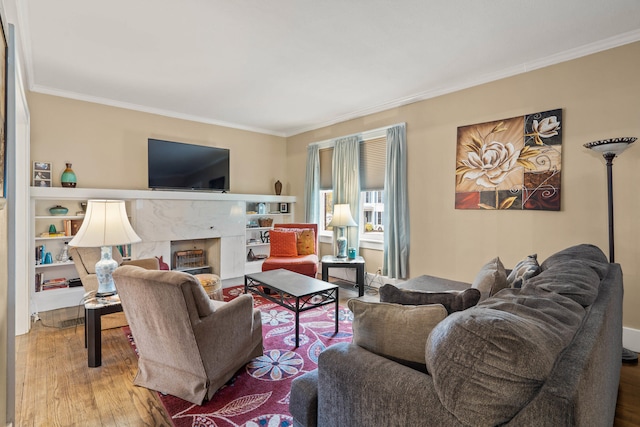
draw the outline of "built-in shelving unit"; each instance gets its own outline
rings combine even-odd
[[[246,261],[249,248],[257,254],[269,255],[269,243],[260,239],[260,234],[269,231],[271,227],[247,227],[251,222],[260,218],[271,218],[274,223],[292,223],[295,197],[287,196],[148,190],[126,190],[48,187],[31,187],[31,230],[30,237],[32,258],[30,276],[31,313],[78,305],[82,302],[84,291],[82,287],[53,289],[36,292],[36,273],[41,273],[47,279],[62,277],[69,279],[78,277],[73,261],[57,262],[56,258],[64,246],[73,236],[46,236],[52,223],[59,230],[64,230],[64,220],[83,220],[81,203],[91,199],[106,199],[125,200],[133,227],[142,238],[142,242],[132,245],[131,252],[134,259],[155,256],[163,256],[165,262],[171,263],[172,247],[176,242],[193,246],[203,240],[202,247],[207,253],[207,263],[223,280],[223,287],[242,283],[244,274],[261,270],[261,261],[250,262]],[[35,265],[36,248],[43,245],[51,255],[53,263]],[[51,215],[47,209],[57,205],[65,206],[69,210],[67,215]],[[257,210],[263,203],[266,214],[259,214]]]
[[[289,223],[293,221],[293,203],[289,203],[284,201],[262,202],[248,201],[246,217],[247,221],[246,236],[246,245],[245,252],[247,258],[245,268],[245,273],[253,273],[261,271],[262,265],[265,258],[269,256],[270,248],[269,232],[273,229],[273,224],[284,223]],[[270,224],[266,225],[260,221],[270,221]]]
[[[44,282],[54,279],[78,279],[78,273],[72,260],[60,261],[60,257],[66,244],[72,239],[70,221],[79,224],[85,218],[80,204],[81,200],[59,200],[55,201],[32,199],[32,212],[34,213],[32,227],[33,233],[32,257],[30,261],[33,266],[31,274],[32,279],[30,283],[32,299],[36,311],[46,311],[65,306],[72,306],[80,303],[84,294],[84,290],[81,286],[47,289],[41,288]],[[57,205],[63,206],[68,209],[69,214],[61,215],[52,215],[48,209]],[[51,227],[55,227],[57,233],[62,233],[66,231],[68,235],[49,235]],[[46,253],[50,254],[51,263],[45,263]],[[66,221],[68,230],[64,228]]]

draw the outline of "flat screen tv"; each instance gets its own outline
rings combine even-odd
[[[229,164],[230,158],[228,149],[153,139],[148,139],[148,186],[152,189],[201,190],[216,191],[229,191],[230,187],[229,176]]]

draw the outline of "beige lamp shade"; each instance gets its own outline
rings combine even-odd
[[[333,208],[333,215],[331,220],[328,226],[344,227],[349,226],[357,226],[357,224],[354,220],[351,213],[349,204],[336,204]]]
[[[96,247],[120,245],[138,242],[142,239],[137,235],[131,226],[126,213],[125,202],[120,200],[89,200],[88,203],[85,217],[79,230],[73,239],[69,243],[70,246],[82,247]]]

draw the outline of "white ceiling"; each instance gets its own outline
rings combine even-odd
[[[221,125],[286,136],[556,63],[627,43],[640,40],[640,0],[350,0],[121,0],[99,1],[77,0],[18,0],[18,17],[30,90]]]

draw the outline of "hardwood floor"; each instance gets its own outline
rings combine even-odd
[[[619,388],[614,427],[632,427],[640,426],[640,365],[623,364],[621,370],[620,383]]]
[[[78,314],[77,308],[42,313],[43,320],[36,323],[28,334],[16,337],[16,426],[24,427],[37,426],[172,426],[155,392],[132,385],[137,368],[137,358],[120,328],[103,331],[102,367],[96,368],[87,368],[87,355],[84,345],[84,326],[60,328],[45,325],[63,324]],[[615,422],[614,427],[640,426],[640,365],[622,365]],[[352,288],[341,285],[341,303],[358,294]],[[365,298],[374,300],[378,297],[374,294],[367,294]]]
[[[53,315],[36,323],[29,333],[16,338],[16,426],[172,426],[155,392],[133,385],[133,379],[137,370],[137,358],[121,328],[105,330],[102,335],[102,366],[97,368],[87,368],[87,353],[84,347],[84,326],[62,328],[47,327],[42,324],[59,323]],[[58,316],[64,317],[69,315],[62,311]]]

